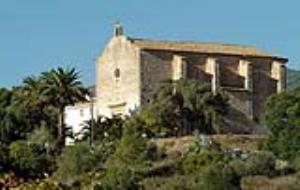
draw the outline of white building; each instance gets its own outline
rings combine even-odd
[[[91,101],[87,102],[81,102],[71,106],[67,106],[65,109],[65,123],[66,127],[71,127],[73,134],[77,135],[77,138],[80,138],[80,135],[78,135],[82,131],[84,127],[84,123],[89,120],[96,117],[97,113],[97,109],[95,105],[95,98],[92,98]],[[67,137],[66,140],[66,145],[70,145],[74,143],[74,139]]]

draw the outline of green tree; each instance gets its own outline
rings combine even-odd
[[[87,140],[91,138],[92,138],[92,141],[115,141],[120,139],[121,138],[123,129],[122,126],[123,125],[125,120],[119,116],[113,115],[113,117],[109,118],[110,117],[99,116],[95,119],[86,121],[83,124],[83,129],[77,134],[75,135],[80,137],[80,140]]]
[[[58,140],[60,145],[63,146],[65,141],[65,133],[64,114],[64,110],[67,105],[72,105],[77,102],[86,100],[86,95],[88,94],[88,90],[85,88],[80,80],[80,76],[78,72],[74,68],[70,69],[64,69],[59,67],[59,68],[50,70],[52,71],[42,73],[43,87],[42,91],[44,96],[46,96],[51,105],[59,109],[59,114],[58,138]]]
[[[29,145],[26,141],[16,141],[12,143],[11,144],[9,148],[9,157],[13,171],[17,173],[18,175],[23,177],[26,178],[41,178],[45,177],[45,174],[51,171],[52,159],[41,149],[37,146],[33,145]]]
[[[56,141],[56,140],[52,133],[45,126],[41,126],[30,133],[29,134],[27,138],[27,142],[30,144],[39,146],[40,147],[45,150],[46,150],[47,153],[53,152],[55,147]]]
[[[159,132],[164,132],[170,135],[180,135],[189,134],[195,130],[205,133],[211,133],[220,131],[215,124],[221,121],[222,116],[226,115],[228,108],[227,99],[222,92],[215,94],[212,93],[209,85],[204,85],[195,80],[180,80],[178,81],[166,81],[162,83],[162,85],[154,95],[153,100],[148,106],[142,108],[141,115],[147,126]]]
[[[10,168],[9,160],[9,156],[8,154],[9,152],[8,147],[2,144],[0,144],[0,176]]]
[[[12,94],[12,92],[11,91],[4,88],[1,88],[0,91],[0,109],[6,108],[6,107],[10,105]]]
[[[27,121],[26,116],[28,116],[28,112],[26,109],[18,108],[12,106],[13,98],[14,94],[16,93],[18,89],[14,88],[13,90],[1,89],[0,92],[0,143],[6,144],[7,145],[13,141],[19,139],[24,139],[26,136],[26,132],[30,131],[30,127],[28,122]]]
[[[212,165],[216,164],[224,159],[225,155],[220,151],[212,149],[206,149],[208,150],[195,151],[191,151],[186,154],[181,161],[181,166],[184,173],[185,174],[190,175],[188,174],[198,173],[202,171],[209,166]]]
[[[86,173],[97,169],[98,168],[102,168],[104,163],[106,159],[111,153],[113,149],[111,148],[111,144],[103,143],[99,143],[92,147],[86,142],[82,142],[78,143],[75,143],[75,145],[66,147],[63,149],[62,153],[58,159],[58,168],[54,175],[57,180],[62,183],[70,186],[80,179],[81,176]]]
[[[130,189],[138,189],[138,181],[140,180],[143,169],[146,165],[146,151],[147,140],[144,136],[144,124],[138,117],[134,117],[127,121],[124,125],[124,133],[119,143],[115,152],[109,157],[107,162],[105,165],[105,176],[101,181],[101,185],[97,189],[118,189],[123,190]]]
[[[12,142],[21,139],[25,139],[28,132],[29,133],[33,128],[29,123],[27,119],[28,114],[29,114],[27,109],[23,108],[12,108],[10,107],[5,110],[1,120],[0,123],[0,137],[1,143],[8,145]]]
[[[33,129],[38,128],[42,125],[44,125],[52,129],[57,122],[57,112],[55,108],[47,103],[44,98],[41,92],[41,80],[37,77],[27,77],[23,82],[21,86],[15,87],[11,90],[1,90],[0,95],[0,136],[1,142],[8,144],[15,140],[21,139],[25,139],[27,134],[33,130]]]
[[[42,126],[46,126],[50,130],[53,135],[57,135],[57,131],[53,130],[57,127],[58,119],[57,121],[58,115],[58,109],[52,104],[51,100],[43,91],[45,88],[45,81],[43,80],[41,75],[37,76],[32,76],[25,78],[18,94],[14,101],[17,102],[18,105],[27,109],[29,113],[27,117],[29,121],[31,126],[34,126],[34,128],[39,128]]]
[[[263,123],[269,131],[268,137],[264,143],[263,148],[274,152],[278,156],[283,159],[294,159],[300,155],[300,99],[300,88],[299,88],[287,93],[283,93],[276,95],[271,96],[267,101],[265,111],[263,115]]]

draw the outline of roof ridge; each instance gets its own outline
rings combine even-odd
[[[205,44],[209,45],[210,44],[217,45],[230,46],[243,47],[248,48],[252,48],[261,51],[260,49],[254,46],[241,44],[228,43],[216,42],[209,42],[193,41],[177,40],[160,40],[145,38],[136,38],[128,37],[129,40],[138,41],[149,41],[153,42],[168,43],[184,43],[201,44]]]
[[[127,37],[127,39],[137,46],[143,49],[156,50],[163,50],[178,51],[193,52],[213,54],[236,55],[254,57],[258,57],[273,58],[281,60],[287,63],[288,59],[283,57],[278,55],[274,55],[271,53],[260,49],[254,46],[245,45],[214,42],[206,42],[188,41],[184,41],[158,40],[142,38],[137,38]]]

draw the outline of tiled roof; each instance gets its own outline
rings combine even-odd
[[[260,50],[253,47],[240,45],[224,44],[213,43],[191,42],[185,42],[163,41],[151,40],[145,39],[141,39],[129,38],[130,41],[137,46],[142,49],[151,50],[160,50],[171,51],[200,53],[211,54],[237,55],[243,56],[256,57],[265,57],[281,59],[288,61],[286,59],[278,56],[275,56]]]

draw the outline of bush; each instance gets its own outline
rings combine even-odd
[[[299,145],[300,137],[300,124],[299,126],[300,118],[300,87],[288,93],[283,93],[272,96],[268,99],[263,117],[264,126],[265,125],[269,131],[269,135],[263,145],[263,149],[269,150],[275,153],[275,155],[282,159],[288,160],[292,160],[299,156],[300,156],[300,143]]]
[[[150,161],[155,161],[160,160],[166,156],[165,150],[164,147],[159,147],[153,142],[149,142],[146,147],[146,155],[147,159],[152,160]]]
[[[114,154],[110,156],[105,166],[106,168],[104,178],[100,180],[100,185],[97,186],[98,189],[118,189],[122,190],[131,189],[138,189],[138,182],[142,176],[143,169],[146,165],[146,153],[145,151],[147,142],[143,135],[143,123],[137,118],[134,117],[126,123],[125,123],[123,136]]]
[[[7,147],[5,145],[1,145],[0,143],[0,175],[9,168],[9,159],[8,155],[9,151]]]
[[[58,168],[54,175],[57,180],[62,183],[67,185],[71,185],[79,179],[80,179],[81,175],[94,169],[96,169],[102,166],[108,155],[110,150],[110,145],[99,145],[93,148],[87,143],[81,142],[83,143],[77,143],[73,146],[65,147],[62,152],[58,160]]]
[[[247,159],[246,164],[246,170],[249,176],[250,175],[264,175],[269,176],[273,175],[275,171],[276,159],[274,155],[270,152],[258,152],[256,153],[250,154],[250,157]]]
[[[120,140],[120,139],[122,135],[123,128],[122,127],[124,123],[125,120],[119,116],[114,115],[112,118],[101,116],[98,117],[93,120],[89,120],[85,122],[84,121],[83,128],[79,133],[75,134],[76,138],[75,136],[76,141],[83,141],[90,140],[92,134],[94,136],[92,137],[94,141],[106,141],[110,142]],[[92,131],[90,130],[93,129]]]
[[[223,153],[216,150],[210,149],[211,150],[207,149],[199,152],[195,151],[189,152],[184,156],[181,162],[181,167],[184,174],[188,174],[197,173],[203,170],[203,168],[207,167],[213,164],[215,164],[223,159]]]
[[[119,167],[121,168],[115,167],[110,168],[107,174],[104,179],[100,182],[100,184],[95,186],[94,189],[97,190],[136,190],[140,189],[140,184],[139,186],[138,182],[140,179],[140,174],[136,171],[129,167],[121,167],[123,166]]]
[[[249,175],[249,172],[247,170],[246,163],[247,162],[239,159],[235,159],[231,161],[228,164],[228,166],[232,168],[232,169],[236,174],[237,175],[241,177]]]
[[[142,181],[143,187],[146,190],[188,190],[199,190],[201,187],[201,178],[199,178],[199,175],[177,175],[176,173],[176,175],[164,178],[162,177],[148,178]]]
[[[36,190],[34,189],[41,190],[71,190],[71,188],[69,188],[60,184],[55,183],[54,181],[49,180],[45,180],[40,182],[35,183],[33,182],[29,183],[25,183],[20,186],[19,188],[23,190]]]
[[[44,152],[39,149],[39,147],[33,146],[28,145],[25,141],[16,141],[11,144],[9,148],[10,148],[9,153],[9,158],[14,171],[19,175],[26,178],[36,178],[36,177],[40,178],[45,176],[45,174],[50,172],[52,168],[54,162],[52,159],[52,157],[48,155]]]
[[[271,176],[275,174],[276,159],[274,155],[270,152],[254,152],[256,153],[251,153],[247,159],[243,160],[239,159],[235,159],[229,162],[229,165],[234,171],[238,176],[242,177],[254,175],[262,175]]]
[[[300,173],[300,157],[295,158],[292,162],[291,165],[293,169]]]
[[[212,190],[230,190],[239,189],[239,177],[235,174],[233,170],[225,165],[221,164],[213,164],[215,165],[211,165],[205,169],[202,175],[202,181],[203,179],[202,188],[199,189]]]
[[[48,152],[53,151],[55,147],[56,143],[56,139],[55,138],[49,129],[46,128],[46,126],[41,126],[30,133],[27,138],[27,142],[30,144],[33,144],[38,146],[44,149]]]

